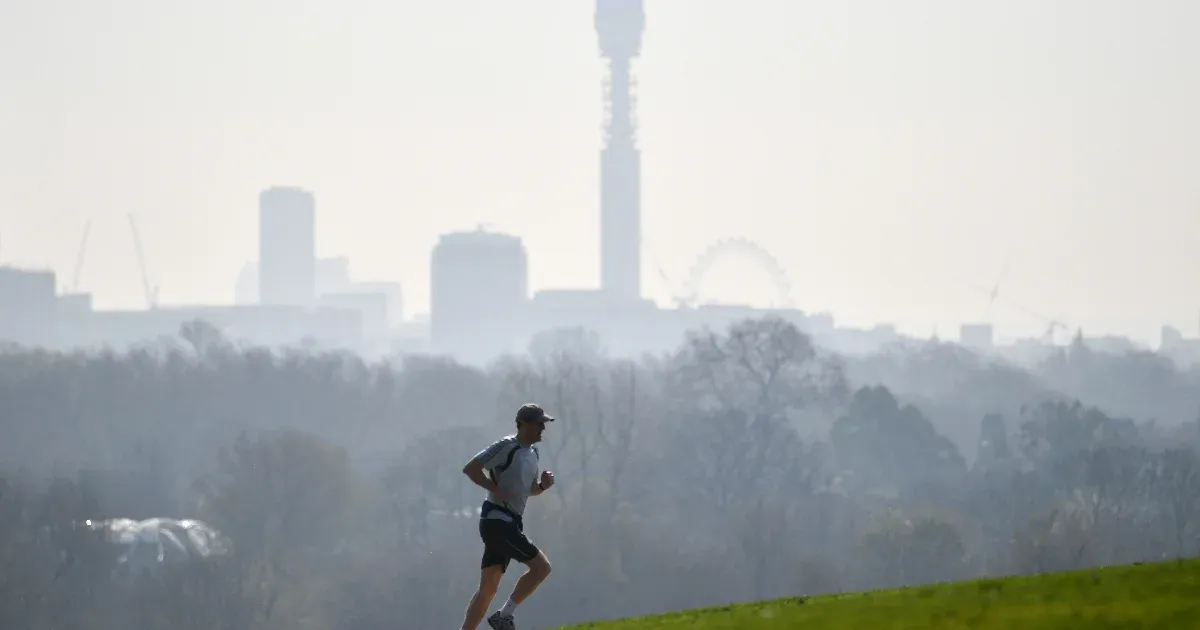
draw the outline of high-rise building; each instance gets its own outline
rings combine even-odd
[[[640,299],[641,248],[640,181],[640,153],[637,144],[636,85],[631,72],[632,60],[639,55],[644,24],[643,0],[596,0],[595,22],[601,55],[608,63],[608,73],[604,82],[604,143],[601,155],[601,197],[600,201],[601,229],[601,288],[613,297],[628,300]]]
[[[268,305],[312,306],[315,300],[316,292],[315,205],[313,194],[305,190],[289,187],[274,187],[260,193],[259,206],[259,302]]]
[[[473,362],[484,361],[498,353],[517,349],[512,346],[525,332],[523,318],[528,302],[527,252],[519,237],[480,230],[442,235],[431,256],[431,286],[430,341],[435,351],[448,353],[464,361]]]
[[[58,343],[58,303],[56,274],[49,270],[31,270],[0,266],[0,343],[13,343],[22,346],[52,348]]]

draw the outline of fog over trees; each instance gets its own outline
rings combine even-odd
[[[1200,376],[1151,353],[1097,354],[1077,341],[1031,371],[996,362],[949,343],[898,346],[866,357],[836,356],[785,321],[765,317],[687,336],[673,354],[633,360],[608,358],[599,339],[585,330],[558,330],[538,336],[524,355],[504,357],[481,371],[438,356],[410,356],[372,364],[351,355],[307,349],[279,351],[237,346],[200,321],[174,337],[129,353],[56,354],[9,347],[0,356],[0,627],[17,629],[354,630],[457,627],[480,574],[476,510],[485,494],[460,472],[466,459],[512,429],[517,406],[533,400],[557,417],[540,445],[542,464],[556,472],[557,486],[529,503],[526,532],[550,556],[555,573],[520,610],[521,627],[534,628],[742,601],[1200,555]],[[131,571],[94,525],[104,519],[201,519],[228,539],[230,553]],[[521,570],[511,569],[500,588],[505,595]]]

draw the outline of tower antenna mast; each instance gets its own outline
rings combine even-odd
[[[607,74],[603,83],[604,112],[600,194],[601,234],[601,288],[615,298],[632,300],[641,298],[640,275],[641,271],[640,152],[637,146],[636,85],[631,72],[632,62],[640,53],[645,20],[643,0],[596,0],[595,24],[601,56],[607,63]]]

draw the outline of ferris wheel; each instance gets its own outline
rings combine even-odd
[[[777,308],[794,308],[794,303],[786,271],[778,261],[766,248],[747,238],[741,237],[733,237],[718,240],[709,245],[695,261],[689,271],[681,292],[676,298],[676,302],[682,306],[695,307],[701,303],[700,291],[705,277],[712,268],[724,258],[734,256],[746,258],[756,263],[768,276],[775,289],[778,299]]]

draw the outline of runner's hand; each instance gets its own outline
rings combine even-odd
[[[548,470],[545,470],[541,473],[540,484],[544,490],[548,490],[554,485],[555,481],[554,477],[554,473]]]

